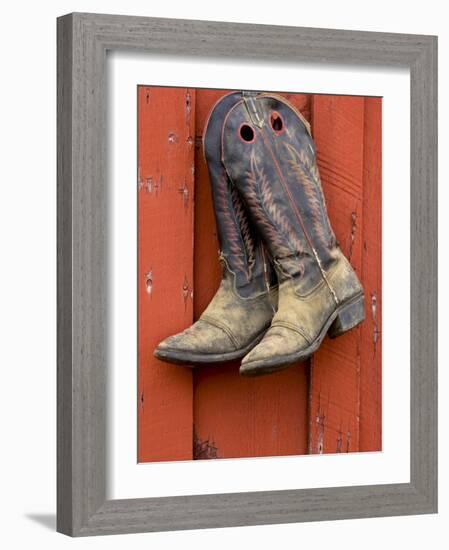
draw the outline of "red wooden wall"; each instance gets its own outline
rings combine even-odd
[[[238,362],[219,366],[207,366],[192,370],[160,362],[151,355],[155,345],[163,338],[188,326],[197,319],[216,291],[220,279],[218,247],[208,174],[201,150],[202,131],[210,107],[228,90],[199,90],[140,86],[138,90],[138,247],[138,314],[139,318],[138,375],[138,462],[191,459],[266,456],[381,450],[381,98],[284,94],[310,120],[318,154],[318,161],[331,222],[341,246],[362,280],[366,297],[366,319],[362,326],[335,340],[327,339],[311,360],[275,374],[260,378],[241,378],[238,373]]]

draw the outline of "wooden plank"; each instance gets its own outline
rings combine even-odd
[[[382,449],[382,344],[381,340],[382,326],[382,165],[382,98],[365,98],[364,127],[363,234],[362,267],[365,295],[366,319],[361,328],[360,412],[360,451],[377,451]]]
[[[309,122],[311,122],[311,118],[312,96],[307,94],[291,93],[282,93],[281,95],[288,101],[294,105],[306,119]]]
[[[356,97],[327,96],[313,96],[312,107],[312,121],[313,133],[317,148],[318,164],[331,222],[343,252],[348,258],[363,283],[362,263],[363,187],[364,98]],[[360,327],[334,340],[326,338],[318,352],[312,357],[309,398],[310,418],[309,453],[333,453],[359,450],[359,395],[361,352],[361,338]]]
[[[189,326],[193,317],[193,186],[195,91],[182,88],[162,88],[139,86],[138,91],[138,389],[138,462],[192,459],[192,370],[161,362],[153,357],[153,350],[160,340]]]
[[[203,367],[194,371],[194,413],[195,435],[194,458],[273,456],[303,454],[307,452],[307,405],[308,371],[307,364],[301,364],[283,372],[257,379],[244,379],[238,374],[239,361],[227,365]],[[196,137],[197,147],[195,161],[196,170],[195,243],[195,284],[194,309],[196,319],[207,305],[218,287],[220,279],[220,272],[217,255],[218,245],[207,168],[201,152],[201,135],[207,115],[215,101],[227,91],[221,90],[197,90],[196,121]],[[297,94],[289,94],[289,99],[310,114],[310,100],[308,96]]]
[[[195,371],[194,384],[195,459],[299,455],[307,453],[308,418],[307,413],[307,370],[301,364],[284,371],[256,379],[241,377],[238,372],[239,362],[228,365],[211,366]]]
[[[206,120],[213,105],[224,95],[230,91],[226,90],[197,89],[195,111],[196,116],[195,127],[195,185],[194,262],[194,319],[198,318],[204,310],[217,290],[221,274],[218,258],[219,245],[216,228],[214,210],[212,204],[212,198],[207,165],[204,158],[202,148],[202,135]],[[204,271],[207,266],[207,273]]]

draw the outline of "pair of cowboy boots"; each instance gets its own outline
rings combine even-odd
[[[358,325],[364,318],[364,300],[362,287],[350,264],[340,250],[329,221],[316,162],[316,153],[308,123],[296,109],[280,96],[268,93],[234,92],[225,96],[213,107],[205,128],[203,146],[208,165],[221,252],[222,278],[219,289],[202,315],[191,327],[160,342],[154,353],[159,359],[175,363],[196,364],[220,362],[241,358],[240,374],[252,376],[273,372],[305,359],[318,349],[326,334],[333,338]]]

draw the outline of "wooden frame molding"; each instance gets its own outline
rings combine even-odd
[[[75,536],[187,529],[431,513],[437,511],[437,37],[429,36],[272,26],[75,13],[58,18],[58,489],[57,530]],[[108,363],[107,346],[107,248],[108,240],[106,160],[106,54],[107,50],[132,50],[149,53],[202,56],[235,57],[384,65],[409,67],[411,72],[411,457],[411,483],[382,485],[119,500],[106,501],[106,380]]]

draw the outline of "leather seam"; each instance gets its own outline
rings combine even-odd
[[[274,99],[286,105],[298,116],[303,123],[309,135],[312,137],[311,126],[310,124],[301,112],[288,100],[279,94],[267,92],[263,92],[259,94],[259,97],[262,97]]]
[[[204,148],[206,135],[211,117],[216,107],[226,98],[234,94],[238,95],[238,91],[232,91],[228,93],[227,93],[216,100],[209,112],[203,129],[202,142],[202,148],[203,158],[206,162],[205,150],[205,146]]]
[[[325,281],[321,280],[317,285],[307,292],[305,293],[300,293],[298,290],[294,289],[295,294],[300,298],[308,298],[313,295],[316,291],[321,290],[322,287],[325,286]],[[338,264],[339,266],[339,262],[337,259],[337,261],[334,266],[333,266],[326,272],[328,279],[332,280],[334,277],[337,270]]]
[[[259,301],[263,298],[267,298],[268,295],[273,296],[278,292],[278,285],[275,286],[277,287],[271,287],[269,292],[265,291],[262,292],[254,296],[244,297],[240,296],[235,290],[234,293],[239,299],[252,302]]]
[[[237,350],[241,346],[232,332],[227,326],[220,322],[212,318],[207,315],[203,315],[200,319],[205,322],[223,331],[228,337],[231,341]]]
[[[298,333],[299,334],[306,340],[309,345],[312,343],[312,340],[306,331],[301,327],[299,327],[286,321],[283,321],[279,320],[279,321],[272,322],[271,327],[277,327],[275,326],[286,328],[293,331]]]

